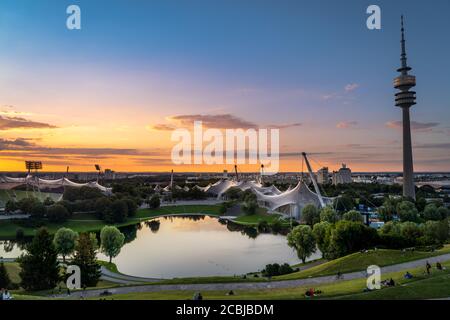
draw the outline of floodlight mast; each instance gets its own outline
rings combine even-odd
[[[96,164],[94,165],[96,170],[98,171],[97,182],[98,183],[100,178],[101,172],[101,166],[98,164]]]
[[[261,168],[260,181],[261,185],[263,185],[264,168],[264,164],[261,164]]]
[[[314,188],[319,199],[320,204],[323,209],[325,206],[324,202],[319,189],[318,185],[316,181],[313,173],[309,162],[305,152],[302,152],[302,155],[306,163],[309,174],[314,186]]]

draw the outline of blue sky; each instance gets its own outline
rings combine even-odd
[[[448,19],[450,4],[449,0],[423,1],[285,1],[159,1],[91,0],[87,1],[43,0],[2,0],[0,4],[0,95],[0,106],[28,116],[28,120],[57,126],[56,130],[3,130],[4,139],[40,139],[35,144],[60,147],[65,143],[74,147],[149,148],[154,144],[153,138],[167,139],[167,132],[153,133],[144,141],[136,141],[136,136],[142,137],[145,127],[168,122],[166,118],[181,115],[216,115],[219,120],[226,113],[262,126],[276,124],[289,127],[282,131],[282,145],[285,151],[306,151],[331,154],[319,160],[333,168],[343,162],[361,170],[401,170],[401,136],[396,121],[400,120],[400,110],[394,107],[392,82],[400,62],[400,15],[405,14],[408,60],[417,78],[418,105],[412,109],[412,120],[416,122],[413,138],[415,146],[416,168],[424,170],[450,170],[450,92],[450,58],[450,48]],[[70,31],[65,28],[66,7],[71,4],[80,5],[82,13],[82,31]],[[372,4],[380,5],[382,12],[382,30],[369,31],[366,27],[366,8]],[[122,128],[121,140],[107,141],[109,125]],[[98,127],[97,139],[86,140],[94,131],[93,127]],[[106,119],[101,125],[95,119],[100,115]],[[132,128],[124,135],[125,127]],[[288,126],[299,122],[301,126]],[[132,131],[138,127],[143,131]]]

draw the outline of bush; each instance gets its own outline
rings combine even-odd
[[[47,209],[41,202],[37,201],[38,202],[34,202],[29,212],[32,217],[35,218],[39,219],[44,217],[46,215],[47,211]]]
[[[319,211],[315,205],[309,204],[303,208],[301,214],[303,222],[311,226],[312,226],[317,223],[320,222],[320,215]]]
[[[124,200],[127,206],[128,212],[127,210],[127,215],[130,217],[132,217],[136,215],[138,207],[135,201],[130,198],[129,198],[124,199]]]
[[[48,197],[47,196],[43,203],[45,206],[50,206],[54,204],[55,202],[52,198]]]
[[[428,221],[425,223],[424,230],[424,234],[427,244],[442,244],[446,242],[446,241],[449,237],[449,224],[447,220],[442,220],[444,221]]]
[[[47,210],[47,218],[52,222],[63,222],[67,220],[69,218],[70,214],[68,210],[63,206],[58,204],[50,206]]]
[[[348,221],[339,221],[331,233],[329,251],[328,253],[330,258],[337,258],[355,252],[372,247],[379,241],[377,231],[358,222]]]
[[[161,201],[159,195],[156,195],[156,194],[152,196],[148,202],[149,207],[152,209],[156,209],[160,207]]]
[[[418,220],[418,211],[414,204],[415,203],[413,203],[409,201],[401,201],[397,206],[397,213],[399,217],[402,222],[408,221],[413,222],[417,222]]]
[[[413,222],[408,221],[403,223],[402,223],[400,227],[400,233],[407,243],[413,246],[416,244],[417,239],[418,239],[423,236],[423,229],[417,224]]]
[[[343,220],[357,222],[364,222],[364,218],[363,217],[359,212],[355,210],[353,210],[346,212],[343,216]]]
[[[110,209],[105,216],[105,221],[109,223],[120,223],[125,221],[127,217],[128,211],[128,207],[125,201],[123,200],[116,200],[112,202]]]
[[[331,223],[336,223],[339,219],[338,213],[332,208],[332,207],[328,206],[324,208],[323,208],[320,213],[320,221],[323,222],[325,221]]]
[[[427,204],[423,212],[423,218],[426,220],[432,220],[437,221],[442,219],[442,216],[435,204]]]
[[[110,213],[111,208],[111,204],[112,204],[111,200],[105,197],[101,198],[100,198],[95,201],[94,208],[95,213],[98,219],[105,219],[105,216],[109,213]]]
[[[10,213],[12,213],[19,209],[19,208],[16,202],[11,200],[8,200],[5,205],[5,212]]]

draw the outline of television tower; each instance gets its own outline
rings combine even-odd
[[[412,69],[407,64],[403,16],[401,18],[401,67],[396,71],[400,72],[400,75],[394,79],[394,88],[400,91],[395,94],[395,106],[402,108],[403,132],[403,195],[415,199],[415,190],[414,179],[413,162],[411,136],[410,119],[410,107],[416,104],[416,92],[409,90],[416,86],[416,77],[407,73]]]

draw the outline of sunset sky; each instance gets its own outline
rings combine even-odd
[[[171,161],[171,133],[174,128],[191,128],[194,120],[203,120],[205,126],[213,128],[280,128],[281,171],[299,171],[302,167],[299,152],[310,152],[314,169],[326,164],[332,170],[345,163],[354,171],[401,171],[401,110],[395,107],[392,81],[400,64],[400,15],[405,14],[408,61],[417,77],[417,104],[411,110],[415,171],[450,171],[450,53],[449,28],[450,0],[424,1],[286,1],[220,0],[216,1],[42,0],[0,0],[0,171],[24,170],[23,160],[43,160],[45,171],[64,171],[67,165],[73,170],[92,171],[94,162],[117,171],[218,171],[232,166],[174,166]],[[369,31],[366,26],[366,7],[377,3],[382,9],[382,30]],[[66,29],[66,7],[74,3],[81,7],[82,30]],[[257,166],[243,166],[241,170],[257,171]]]

